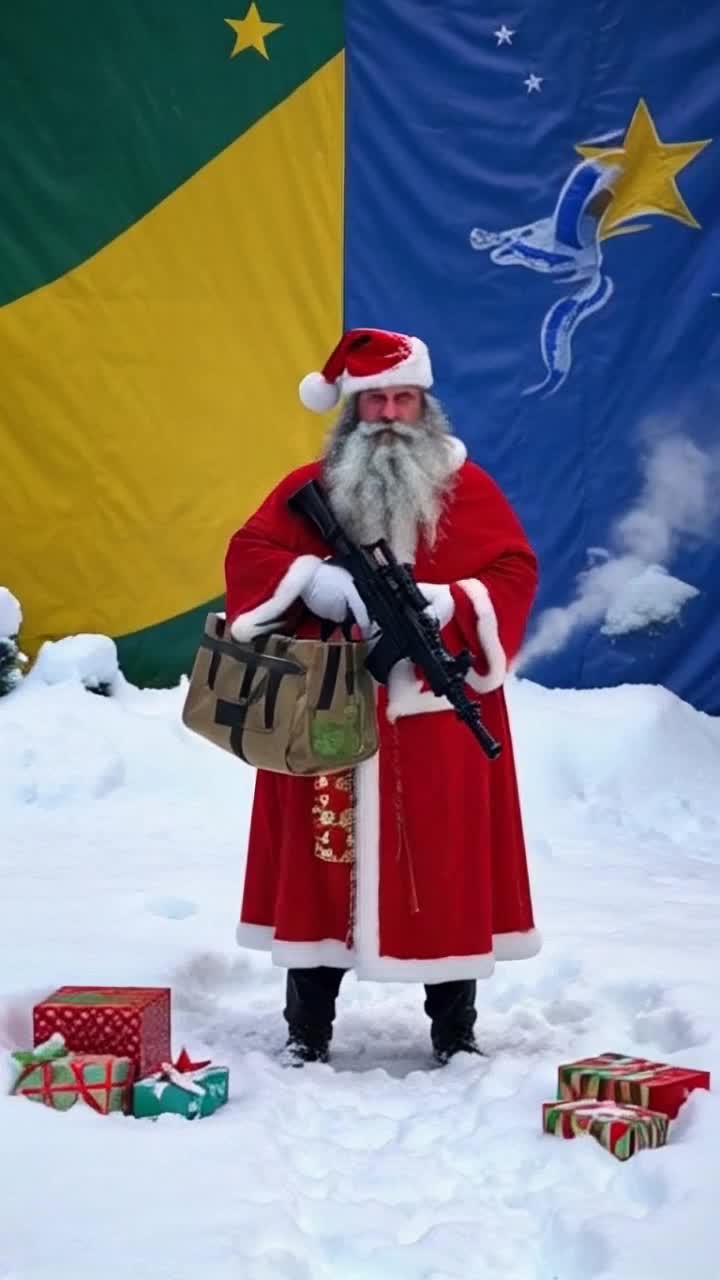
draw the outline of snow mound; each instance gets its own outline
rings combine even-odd
[[[720,720],[695,710],[666,689],[651,685],[577,691],[547,689],[520,679],[509,683],[509,703],[517,733],[516,747],[524,812],[532,825],[539,825],[551,802],[555,810],[553,825],[574,824],[588,809],[629,830],[670,833],[676,838],[710,838],[720,834],[716,795],[720,769]]]
[[[104,687],[111,688],[118,681],[119,671],[117,649],[114,641],[108,636],[97,634],[77,634],[54,641],[46,641],[41,647],[28,679],[48,685],[70,682],[80,683],[87,689],[96,690]]]
[[[661,689],[637,687],[580,692],[547,690],[516,678],[508,683],[537,921],[546,945],[536,960],[504,966],[478,988],[478,1036],[486,1055],[432,1070],[422,987],[345,981],[340,998],[331,1066],[282,1069],[284,975],[261,954],[237,950],[234,940],[253,777],[250,769],[185,729],[180,719],[185,690],[141,691],[121,682],[112,698],[93,697],[83,688],[84,660],[58,681],[28,680],[0,704],[0,1170],[0,1276],[15,1280],[145,1280],[166,1274],[181,1280],[506,1280],[716,1280],[715,1190],[720,1114],[717,1092],[692,1094],[672,1126],[668,1146],[619,1163],[590,1138],[567,1141],[541,1133],[541,1103],[554,1097],[558,1064],[608,1049],[710,1070],[715,1084],[720,1073],[718,926],[720,911],[720,842],[715,795],[720,774],[720,725]],[[154,1123],[96,1114],[80,1103],[64,1115],[6,1094],[12,1081],[8,1051],[31,1043],[33,1004],[63,982],[171,986],[174,1048],[230,1066],[230,1104],[196,1124],[168,1115]],[[450,873],[440,848],[437,874]]]

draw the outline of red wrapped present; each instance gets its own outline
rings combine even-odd
[[[45,1042],[55,1031],[61,1033],[69,1050],[76,1053],[107,1054],[131,1058],[138,1076],[143,1076],[159,1070],[163,1062],[171,1060],[170,1031],[170,988],[63,986],[37,1005],[33,1011],[33,1032],[35,1045]]]
[[[585,1135],[592,1136],[618,1159],[625,1160],[639,1150],[663,1146],[667,1142],[668,1122],[666,1115],[635,1105],[578,1099],[570,1101],[554,1101],[543,1104],[543,1131],[567,1138]]]
[[[558,1098],[568,1100],[589,1098],[601,1101],[610,1100],[620,1103],[631,1103],[663,1114],[671,1119],[675,1117],[691,1091],[697,1088],[710,1089],[710,1074],[706,1071],[678,1067],[614,1053],[606,1053],[560,1066],[558,1074]]]

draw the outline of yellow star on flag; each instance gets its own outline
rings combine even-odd
[[[241,19],[225,18],[225,22],[232,27],[236,34],[236,41],[230,55],[232,57],[249,48],[254,48],[268,61],[269,57],[265,44],[265,38],[283,26],[285,24],[263,21],[256,4],[253,0],[245,17]]]
[[[671,217],[696,228],[700,225],[686,204],[675,182],[675,176],[691,162],[712,140],[675,143],[664,143],[659,139],[652,117],[644,99],[640,99],[626,133],[622,146],[610,147],[580,145],[575,148],[584,158],[595,159],[608,166],[618,166],[620,172],[610,185],[612,197],[598,227],[600,239],[615,233],[620,224],[633,217],[655,214]]]

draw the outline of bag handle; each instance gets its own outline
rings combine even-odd
[[[354,624],[353,615],[348,611],[345,618],[342,623],[337,623],[330,620],[321,620],[320,631],[320,639],[324,642],[328,641],[336,630],[340,630],[346,642],[353,643],[352,628]]]
[[[229,642],[221,639],[203,636],[199,646],[209,650],[214,653],[220,653],[233,658],[241,658],[246,660],[253,668],[264,667],[282,674],[301,674],[304,669],[299,663],[291,659],[271,654],[265,654],[252,646],[244,646],[234,642]]]
[[[352,632],[354,617],[349,609],[342,623],[337,623],[331,620],[317,619],[320,623],[320,641],[327,642],[336,630],[340,630],[345,641],[349,643],[354,643]],[[227,621],[224,616],[215,615],[215,632],[217,640],[229,646],[239,642],[226,640]],[[274,633],[292,638],[297,638],[293,627],[279,623],[273,629]],[[257,640],[248,642],[252,646],[264,637],[257,637]],[[307,614],[312,612],[303,606],[303,612]],[[207,643],[205,647],[212,647]]]

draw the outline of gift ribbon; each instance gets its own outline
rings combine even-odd
[[[202,1070],[212,1065],[211,1060],[205,1060],[197,1062],[192,1061],[183,1047],[174,1063],[162,1063],[158,1078],[172,1084],[183,1090],[201,1097],[205,1097],[206,1087],[193,1079],[188,1079],[194,1072]]]
[[[53,1095],[72,1092],[98,1113],[105,1114],[101,1105],[93,1095],[91,1090],[101,1090],[106,1094],[109,1103],[111,1089],[115,1087],[123,1089],[127,1088],[128,1080],[115,1085],[112,1075],[112,1059],[108,1058],[105,1064],[105,1077],[104,1081],[91,1084],[84,1079],[83,1068],[87,1064],[69,1057],[62,1065],[69,1067],[74,1077],[74,1081],[69,1083],[52,1083],[53,1064],[59,1060],[38,1062],[25,1066],[13,1088],[14,1093],[20,1092],[24,1081],[35,1071],[40,1069],[42,1077],[42,1086],[23,1089],[25,1096],[40,1095],[41,1101],[51,1105]]]
[[[176,1060],[172,1065],[175,1070],[181,1073],[192,1072],[204,1069],[206,1067],[211,1065],[211,1060],[205,1060],[194,1062],[191,1059],[183,1046]]]
[[[174,1085],[182,1090],[203,1098],[206,1093],[205,1087],[193,1079],[188,1079],[187,1074],[179,1071],[171,1064],[162,1063],[159,1075],[160,1080]]]

